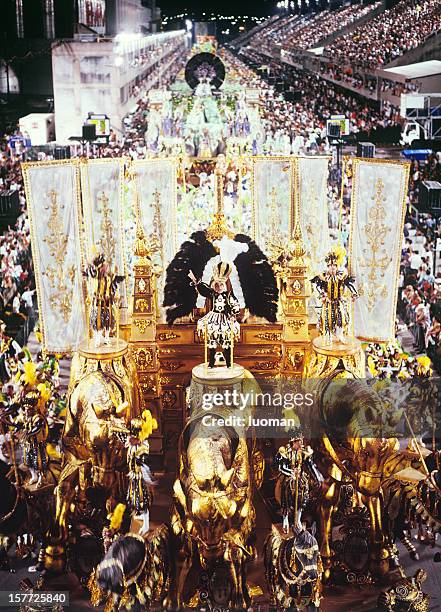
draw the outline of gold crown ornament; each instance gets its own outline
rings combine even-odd
[[[224,262],[220,262],[213,267],[212,280],[215,282],[226,282],[231,274],[232,269],[231,264]]]

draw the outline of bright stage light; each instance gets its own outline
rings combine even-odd
[[[114,39],[114,42],[118,43],[121,42],[129,42],[133,41],[138,40],[144,36],[140,33],[129,33],[124,32],[117,34]]]

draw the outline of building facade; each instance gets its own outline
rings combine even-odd
[[[66,143],[71,136],[81,136],[83,124],[90,112],[109,115],[111,127],[118,133],[122,130],[123,119],[134,106],[140,95],[141,86],[143,91],[160,86],[162,77],[167,72],[179,53],[183,52],[187,43],[186,32],[182,30],[146,36],[120,34],[113,39],[91,42],[66,41],[61,45],[54,45],[52,52],[52,62],[54,89],[54,101],[56,140],[60,143]]]

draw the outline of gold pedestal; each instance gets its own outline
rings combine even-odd
[[[140,411],[139,393],[136,369],[130,356],[127,342],[121,339],[111,338],[109,345],[102,345],[96,348],[91,341],[84,341],[79,347],[78,352],[74,353],[72,362],[68,394],[70,394],[83,377],[92,372],[99,370],[110,375],[122,389],[126,398],[130,398],[130,411],[131,417],[137,416]]]
[[[242,366],[235,363],[230,367],[223,366],[210,368],[205,364],[200,364],[194,367],[192,371],[192,377],[193,381],[206,385],[210,385],[214,386],[234,384],[241,381],[244,378],[245,368]]]
[[[327,338],[323,336],[319,336],[313,340],[311,349],[305,369],[304,378],[326,378],[336,372],[341,372],[342,376],[348,375],[358,378],[365,378],[365,356],[360,341],[355,338],[347,338],[345,342],[341,342],[335,339],[329,342]]]
[[[202,363],[192,368],[192,377],[188,396],[190,408],[190,420],[199,418],[203,415],[211,413],[223,418],[232,417],[231,426],[240,431],[242,436],[248,426],[249,418],[253,413],[255,406],[255,399],[261,391],[259,386],[253,375],[241,365],[234,363],[231,368],[223,367],[207,368],[206,364]],[[245,405],[241,404],[244,400]]]

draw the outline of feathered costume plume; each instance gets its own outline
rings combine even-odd
[[[163,306],[167,309],[166,317],[167,323],[172,324],[176,319],[190,314],[196,303],[197,297],[197,292],[194,286],[190,282],[188,278],[189,271],[192,270],[196,278],[201,278],[205,267],[208,261],[217,254],[216,250],[213,244],[207,240],[205,231],[198,231],[191,234],[190,239],[184,242],[181,246],[178,252],[167,268],[165,285]]]

